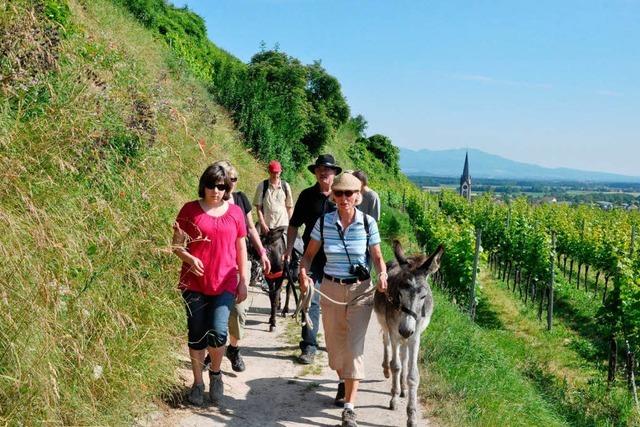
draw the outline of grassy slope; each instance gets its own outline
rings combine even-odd
[[[518,369],[530,378],[548,402],[573,425],[587,426],[604,425],[637,425],[639,421],[631,405],[627,390],[623,387],[614,387],[609,390],[606,383],[606,366],[603,359],[606,355],[598,352],[599,337],[594,336],[592,331],[597,329],[595,322],[595,308],[599,302],[586,303],[577,298],[581,292],[570,286],[558,274],[556,283],[557,301],[563,304],[556,304],[556,314],[552,330],[546,331],[546,324],[537,320],[537,308],[518,300],[502,281],[495,279],[486,270],[481,280],[484,285],[482,302],[483,310],[477,321],[499,331],[507,337],[502,343],[502,350],[511,358],[518,361]],[[580,318],[584,324],[577,328],[575,320]],[[577,300],[579,305],[571,306]]]
[[[175,351],[182,346],[184,322],[180,296],[175,290],[178,262],[170,253],[171,224],[181,204],[194,197],[197,179],[205,165],[216,159],[228,158],[241,169],[241,189],[254,189],[264,170],[246,151],[225,112],[211,102],[205,88],[183,73],[183,66],[130,17],[107,2],[71,1],[73,33],[63,40],[55,71],[42,75],[42,97],[15,106],[9,98],[0,98],[0,177],[0,222],[4,231],[0,237],[0,297],[0,425],[9,422],[83,424],[121,424],[152,397],[165,392],[174,383]],[[138,135],[143,143],[137,153],[124,162],[117,135]],[[28,1],[13,3],[15,16],[26,17]],[[198,140],[204,140],[204,154],[198,146]]]

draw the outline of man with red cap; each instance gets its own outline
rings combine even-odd
[[[279,161],[273,160],[268,164],[269,179],[265,180],[258,185],[255,192],[253,203],[257,210],[260,226],[260,231],[263,235],[269,232],[269,230],[280,227],[287,227],[291,216],[293,212],[293,200],[290,185],[281,179],[282,167]]]

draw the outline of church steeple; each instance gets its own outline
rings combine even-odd
[[[460,179],[460,195],[464,197],[469,201],[471,196],[471,178],[469,172],[468,151],[465,156],[465,161],[464,166],[463,173]]]

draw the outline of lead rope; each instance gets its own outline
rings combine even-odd
[[[371,287],[361,294],[347,302],[336,301],[328,296],[318,289],[316,289],[311,279],[307,285],[307,292],[302,293],[297,307],[292,317],[297,319],[299,314],[302,313],[302,326],[308,325],[307,326],[312,329],[313,327],[313,323],[307,314],[312,300],[315,293],[318,293],[327,300],[336,305],[347,306],[360,299],[372,293],[376,290],[376,286]]]

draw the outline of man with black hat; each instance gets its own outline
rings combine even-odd
[[[304,247],[305,251],[309,243],[312,230],[318,218],[325,213],[336,210],[335,205],[329,200],[329,196],[334,177],[342,171],[331,154],[323,154],[318,157],[314,164],[308,166],[309,171],[315,174],[317,182],[314,186],[307,188],[301,192],[295,205],[292,217],[289,222],[287,234],[287,249],[285,255],[285,259],[289,260],[293,250],[293,246],[300,226],[305,225],[303,236]],[[313,324],[313,329],[303,325],[302,329],[300,346],[301,354],[298,359],[301,364],[312,364],[317,350],[317,337],[320,317],[319,296],[317,292],[312,299],[308,314]],[[315,287],[319,288],[323,275],[323,270],[326,258],[321,248],[319,252],[315,257],[311,266],[310,271]]]

